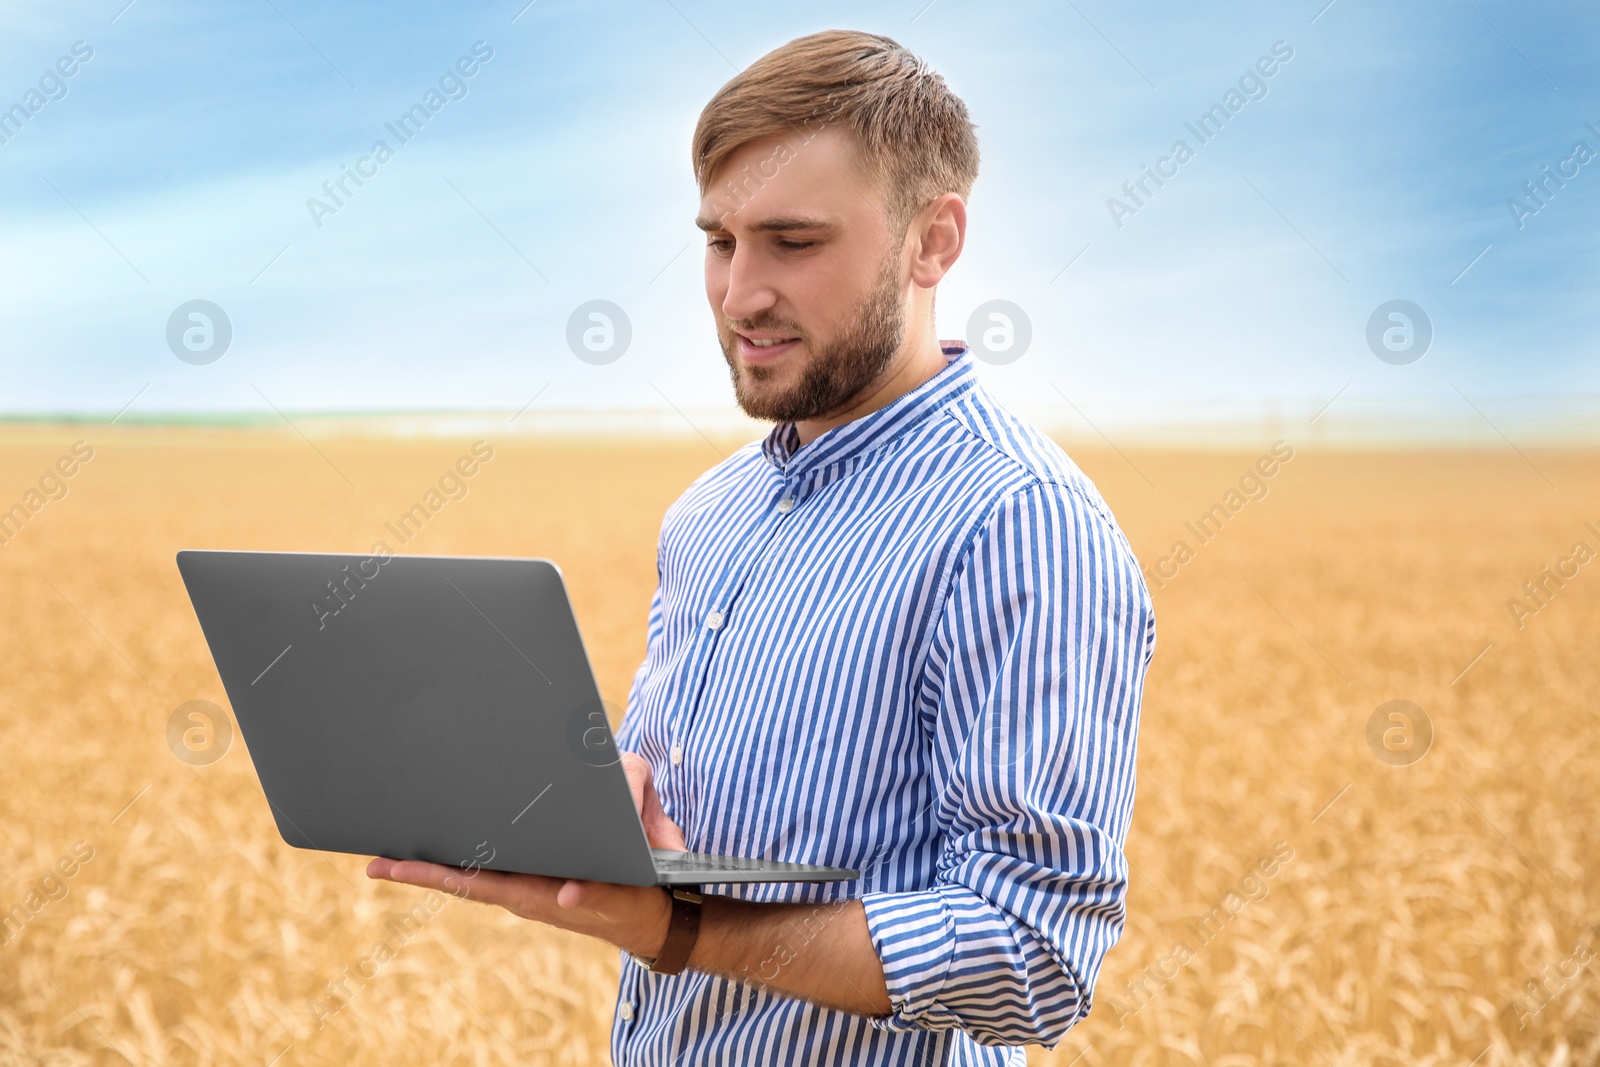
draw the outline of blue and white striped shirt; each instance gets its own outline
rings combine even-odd
[[[663,806],[696,851],[857,868],[857,881],[704,887],[745,900],[818,904],[761,968],[769,978],[824,930],[845,899],[861,899],[895,1012],[881,1019],[849,1014],[699,972],[659,976],[624,958],[611,1050],[616,1064],[1022,1064],[1021,1043],[1055,1044],[1087,1011],[1103,956],[1122,933],[1127,870],[1123,847],[1132,809],[1139,700],[1155,637],[1152,604],[1134,555],[1096,488],[1055,443],[1004,409],[979,386],[966,344],[943,342],[948,366],[918,389],[797,449],[787,422],[703,474],[664,515],[645,660],[635,678],[617,744],[650,760]]]

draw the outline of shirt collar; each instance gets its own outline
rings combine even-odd
[[[779,422],[763,441],[762,451],[767,460],[782,473],[791,477],[860,455],[886,444],[946,405],[949,401],[971,389],[976,384],[975,365],[969,346],[961,340],[940,340],[940,346],[948,365],[931,379],[879,409],[827,431],[802,447],[798,446],[793,422]]]

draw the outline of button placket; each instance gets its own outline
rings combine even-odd
[[[780,500],[766,516],[766,521],[757,524],[731,561],[713,589],[701,620],[702,626],[685,670],[686,687],[693,695],[675,708],[669,722],[669,764],[675,770],[685,767],[687,744],[707,681],[707,676],[721,631],[727,626],[746,577],[763,555],[786,514],[798,506],[798,495],[785,479],[781,489]],[[787,506],[781,504],[782,499],[790,500]]]

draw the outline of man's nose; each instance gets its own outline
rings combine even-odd
[[[727,289],[722,302],[722,310],[725,317],[731,320],[751,319],[774,306],[776,302],[776,292],[756,262],[756,258],[750,253],[737,248],[730,259]]]

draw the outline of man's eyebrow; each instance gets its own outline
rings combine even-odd
[[[836,223],[829,219],[817,216],[777,216],[760,220],[752,225],[751,229],[756,232],[771,232],[801,230],[830,230],[836,228]]]
[[[753,232],[770,232],[808,230],[832,230],[837,228],[837,224],[832,220],[816,216],[776,216],[766,218],[752,224],[750,228]],[[710,232],[720,231],[724,228],[723,221],[727,216],[708,219],[703,217],[696,217],[695,225],[703,231]]]

